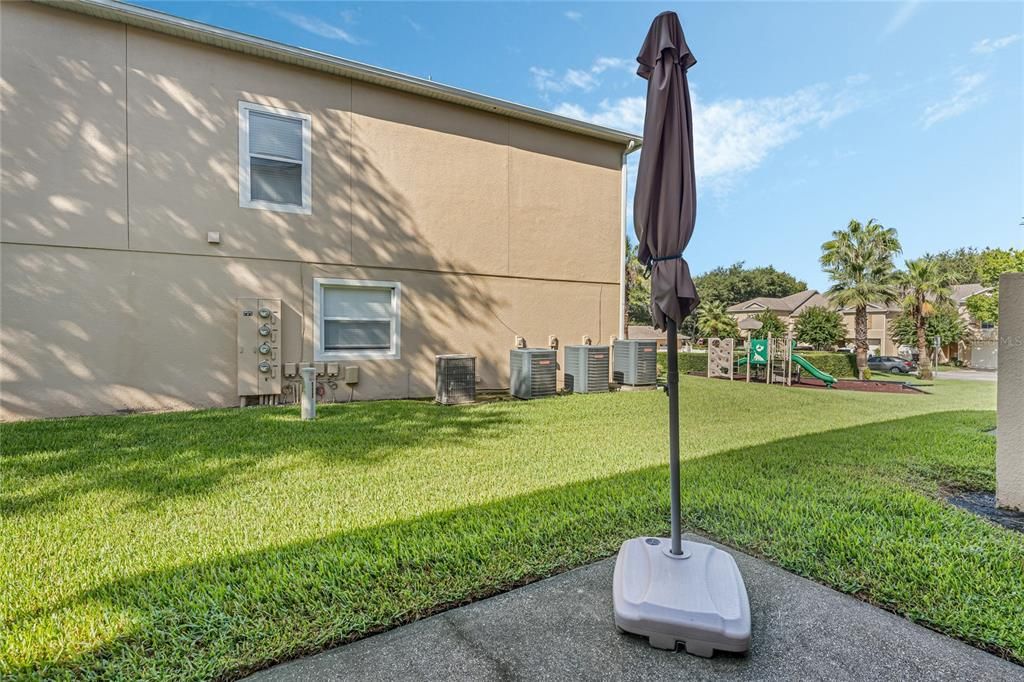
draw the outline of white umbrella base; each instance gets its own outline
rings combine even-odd
[[[710,658],[714,651],[745,652],[750,648],[751,620],[747,592],[736,562],[729,553],[707,544],[684,541],[682,557],[669,554],[670,540],[663,538],[638,537],[625,541],[618,552],[613,581],[614,620],[616,627],[623,631],[647,637],[652,647],[674,650],[681,641],[687,653]]]

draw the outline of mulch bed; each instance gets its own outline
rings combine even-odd
[[[882,393],[917,394],[922,394],[926,392],[914,386],[898,382],[886,381],[865,381],[850,379],[840,379],[833,386],[831,390],[843,390]],[[794,381],[790,386],[803,388],[826,389],[826,383],[808,376],[802,376],[800,382]],[[706,377],[706,373],[693,371],[688,374],[692,376]],[[751,383],[764,383],[764,379],[756,379],[752,377]],[[736,376],[733,381],[745,381],[745,376]]]
[[[840,379],[833,386],[833,390],[844,390],[885,393],[920,394],[925,392],[918,388],[905,383],[886,381],[865,381],[849,379]],[[825,388],[825,383],[813,378],[803,377],[799,383],[793,382],[793,386],[812,388]]]
[[[982,517],[992,522],[1018,532],[1024,533],[1024,512],[997,508],[995,496],[992,492],[976,491],[948,491],[943,494],[947,501],[955,506]]]

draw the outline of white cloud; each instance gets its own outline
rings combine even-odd
[[[694,150],[697,175],[702,185],[718,192],[726,191],[741,176],[759,167],[770,154],[797,138],[810,126],[824,127],[855,109],[856,98],[846,88],[836,91],[822,84],[802,89],[789,95],[778,97],[721,100],[705,103],[691,90],[693,110]],[[638,132],[642,130],[645,110],[645,97],[636,96],[602,101],[595,110],[589,111],[577,104],[563,103],[554,109],[555,113],[619,129]]]
[[[620,69],[631,70],[635,62],[615,57],[598,57],[595,61],[591,68],[591,72],[599,74],[611,69]]]
[[[530,67],[534,87],[543,93],[562,93],[574,89],[589,92],[596,88],[601,82],[598,76],[612,69],[622,69],[631,68],[631,64],[627,60],[614,57],[598,57],[587,69],[577,69],[569,68],[560,74],[553,70],[539,67]]]
[[[881,37],[885,37],[897,31],[905,25],[916,13],[920,7],[920,0],[909,0],[906,2],[902,3],[887,23],[882,32]]]
[[[571,21],[579,22],[583,19],[583,14],[578,11],[570,10],[563,13],[565,17]]]
[[[330,39],[343,41],[355,45],[365,42],[340,26],[329,23],[319,18],[281,10],[277,15],[296,26],[308,32],[318,36]]]
[[[578,104],[563,102],[553,109],[554,113],[569,117],[587,121],[600,125],[623,130],[638,132],[642,130],[645,108],[645,98],[640,96],[623,98],[613,101],[605,100],[600,103],[596,111],[588,111]]]
[[[976,43],[971,49],[972,53],[983,54],[990,54],[1013,44],[1021,39],[1021,34],[1013,34],[997,39],[986,38]]]
[[[985,101],[987,94],[979,89],[987,81],[987,74],[981,73],[959,73],[954,76],[956,88],[953,94],[947,99],[931,104],[925,109],[921,119],[922,125],[926,129],[938,122],[958,116],[970,110]]]

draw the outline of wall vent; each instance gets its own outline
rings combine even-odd
[[[578,393],[607,392],[609,388],[609,346],[571,345],[564,348],[565,358],[564,385],[567,391]]]
[[[657,340],[619,339],[614,342],[613,353],[614,357],[613,378],[616,383],[623,385],[635,386],[654,385],[657,380]]]
[[[436,386],[435,401],[443,405],[454,405],[474,402],[476,398],[476,392],[475,357],[471,355],[459,354],[436,355],[435,367],[436,373],[435,382]]]
[[[510,350],[510,394],[521,399],[530,399],[554,395],[556,391],[557,375],[557,352],[550,349],[527,348]]]

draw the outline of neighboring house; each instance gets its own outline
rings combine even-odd
[[[948,345],[943,348],[943,354],[949,359],[957,359],[972,367],[994,369],[996,364],[997,346],[996,331],[972,319],[966,307],[967,298],[977,295],[989,295],[992,289],[976,283],[952,286],[951,296],[961,316],[971,331],[972,341]],[[739,321],[767,310],[775,312],[791,331],[794,327],[796,320],[803,311],[814,306],[835,308],[827,297],[814,290],[806,290],[787,297],[779,298],[759,297],[730,306],[727,310]],[[895,355],[916,350],[901,347],[891,339],[890,330],[893,321],[903,313],[899,303],[886,304],[878,303],[868,305],[868,344],[870,354]],[[846,346],[853,349],[855,340],[855,309],[842,307],[841,311],[847,331]]]
[[[481,388],[508,387],[508,354],[517,334],[536,347],[555,334],[565,344],[615,335],[621,318],[621,221],[624,153],[639,137],[437,84],[106,0],[62,4],[1,3],[3,85],[2,417],[6,419],[296,400],[300,365],[316,363],[327,401],[432,395],[435,354],[475,353]]]
[[[989,296],[996,289],[977,283],[954,286],[951,295],[958,308],[962,320],[967,324],[971,339],[957,344],[948,344],[943,347],[943,354],[950,359],[955,359],[967,366],[978,369],[997,369],[998,361],[998,330],[995,324],[973,320],[966,306],[968,299],[975,296]]]
[[[894,356],[900,354],[901,346],[891,339],[891,325],[902,313],[902,309],[899,303],[872,303],[867,306],[868,330],[867,336],[869,355],[879,355]],[[856,313],[855,308],[837,308],[842,315],[847,332],[845,343],[845,347],[855,349],[855,329]]]
[[[667,335],[665,331],[661,331],[652,326],[644,325],[629,325],[627,331],[627,338],[637,340],[656,340],[658,349],[663,349],[667,347]]]
[[[626,338],[638,340],[656,340],[659,351],[667,348],[667,335],[665,331],[659,330],[652,326],[644,325],[629,325],[627,331]],[[679,339],[679,348],[685,352],[691,349],[691,336],[680,334]]]
[[[831,307],[830,302],[817,291],[808,289],[786,297],[779,298],[759,297],[730,306],[727,310],[739,323],[744,319],[754,317],[767,310],[774,312],[782,321],[789,330],[793,329],[797,317],[805,310],[811,307]]]

